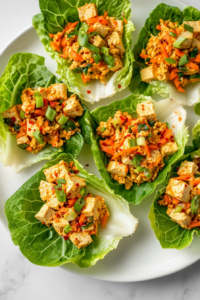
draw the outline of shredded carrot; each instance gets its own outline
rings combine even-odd
[[[188,67],[187,66],[193,69],[198,70],[199,70],[199,66],[198,65],[191,62],[190,62],[184,66]]]
[[[158,143],[159,144],[159,148],[160,147],[165,144],[167,143],[167,139],[163,138],[161,139],[160,139]]]
[[[190,183],[193,185],[198,185],[200,182],[200,178],[198,178],[196,179]]]
[[[147,56],[149,55],[144,54],[143,55],[141,52],[140,57],[144,59],[149,57]]]
[[[169,34],[169,32],[167,32],[164,37],[164,39],[168,42],[166,43],[171,44],[171,38]]]
[[[108,15],[108,12],[105,11],[104,14],[105,19]]]
[[[185,91],[180,84],[177,88],[178,91],[180,92],[184,92],[185,94]]]
[[[161,31],[161,25],[158,24],[156,27],[157,30]]]
[[[115,134],[109,138],[112,140],[115,141]]]
[[[123,137],[120,142],[115,144],[113,147],[115,149],[119,148],[124,142],[125,139]]]
[[[167,53],[170,53],[173,49],[174,48],[170,45],[168,45],[166,49],[167,49]]]
[[[178,204],[180,201],[178,199],[174,198],[173,197],[172,203],[174,204]]]
[[[184,56],[186,54],[177,48],[175,50],[175,54],[180,57]]]
[[[105,152],[109,154],[114,155],[115,152],[113,152],[115,151],[110,148],[105,146],[101,146],[101,151]]]
[[[136,124],[135,126],[131,128],[133,134],[134,133],[138,133],[138,126]]]
[[[65,54],[59,54],[59,56],[65,59],[67,59],[69,57]]]
[[[88,34],[94,32],[95,31],[93,27],[94,26],[90,26],[87,32]]]
[[[49,36],[51,39],[54,38],[54,34],[51,34],[50,32]]]
[[[191,203],[185,203],[185,207],[188,208],[190,208],[191,207]]]
[[[59,138],[58,139],[58,134],[57,132],[54,136],[52,143],[53,148],[55,145],[56,147],[56,142],[57,142]]]
[[[174,29],[176,30],[176,32],[177,38],[180,34],[181,33],[179,28]]]
[[[161,54],[158,55],[153,59],[150,60],[150,63],[157,63],[162,57],[163,59],[163,55]]]
[[[96,234],[96,230],[93,230],[88,233],[91,235],[92,235]]]
[[[124,23],[127,24],[128,23],[126,18],[124,18]]]
[[[151,152],[149,148],[148,149],[148,145],[146,141],[145,142],[145,147],[147,154],[148,157],[151,157]]]
[[[79,220],[79,224],[82,225],[85,223],[86,218],[84,214],[82,213],[80,216]]]
[[[72,225],[71,227],[73,232],[76,232],[77,230],[77,226],[76,225]]]
[[[71,161],[69,166],[70,166],[71,169],[73,166],[73,161]]]
[[[52,49],[58,52],[61,52],[61,50],[59,46],[57,45],[58,44],[52,41],[51,43],[50,41],[50,45]]]
[[[164,131],[163,137],[166,139],[170,139],[170,138],[172,134],[172,131],[174,130],[166,128],[165,133]]]
[[[64,29],[63,32],[65,32],[72,28],[76,27],[76,26],[79,22],[80,21],[75,21],[77,22],[71,23],[69,22]]]
[[[136,147],[132,147],[124,150],[115,154],[112,158],[113,160],[119,157],[120,156],[124,155],[125,154],[130,154],[136,151],[137,149],[138,151],[139,146],[134,146]]]
[[[32,151],[32,146],[31,148],[30,146],[25,149],[30,152]]]
[[[174,69],[173,69],[170,75],[170,80],[172,80],[176,78],[177,77],[177,73],[180,71],[176,68]]]
[[[89,78],[86,78],[84,74],[82,72],[81,77],[82,80],[85,84],[92,79]]]
[[[100,145],[102,146],[106,146],[104,145],[109,146],[115,145],[114,144],[114,142],[112,140],[108,139],[104,140],[100,140]]]
[[[195,59],[194,61],[200,63],[200,54],[198,54]]]
[[[76,198],[68,200],[68,203],[70,207],[74,206],[75,202],[76,202]]]
[[[161,51],[163,58],[168,58],[169,56],[167,52],[166,47],[167,45],[166,44],[162,44],[161,47]],[[166,61],[164,62],[168,64]]]
[[[195,220],[190,223],[190,228],[199,227],[200,227],[200,221],[197,221]]]
[[[191,179],[191,175],[187,174],[189,175],[181,175],[178,177],[176,177],[173,179],[186,181],[190,179]]]
[[[156,145],[150,144],[149,143],[148,147],[150,151],[154,150],[158,150],[159,149],[158,145],[154,144]]]
[[[94,58],[92,58],[94,57],[90,58],[90,64],[94,63]]]
[[[38,109],[37,108],[34,112],[36,115],[43,116],[45,115],[45,111]]]
[[[101,224],[104,229],[106,226],[106,225],[108,218],[109,215],[107,211],[106,212],[103,217],[102,222]]]
[[[84,60],[77,52],[73,51],[71,51],[70,54],[72,58],[76,61],[78,61],[83,62]]]
[[[18,139],[21,137],[26,135],[26,133],[24,132],[19,132],[16,137]]]
[[[67,210],[66,207],[63,206],[56,212],[61,213],[66,213]]]
[[[166,193],[164,196],[164,200],[169,204],[171,204],[171,201],[168,195]]]

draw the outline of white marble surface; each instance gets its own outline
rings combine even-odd
[[[128,299],[152,299],[156,300],[162,298],[162,300],[168,299],[181,300],[199,299],[200,289],[199,281],[200,277],[200,262],[178,273],[162,278],[145,282],[133,283],[124,283],[122,284],[98,281],[78,276],[67,272],[59,268],[47,268],[35,266],[22,256],[18,248],[14,246],[8,233],[8,229],[5,227],[6,221],[3,212],[3,204],[0,200],[0,294],[0,300],[26,300],[24,299],[35,300],[46,299],[51,300],[65,297],[69,299],[77,300],[81,298],[89,300],[94,298],[98,300],[103,299]],[[17,34],[26,27],[30,25],[32,16],[39,11],[38,0],[8,0],[6,1],[0,0],[0,31],[1,35],[0,42],[0,50]],[[187,0],[185,2],[200,9],[200,0]],[[3,184],[3,174],[0,174],[0,183]]]

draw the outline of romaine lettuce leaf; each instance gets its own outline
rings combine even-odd
[[[8,109],[14,105],[21,103],[21,97],[22,91],[26,88],[47,87],[54,83],[61,82],[44,66],[44,58],[34,54],[28,53],[18,53],[11,57],[5,70],[0,79],[0,113]],[[27,167],[42,160],[49,160],[59,153],[65,150],[65,151],[77,156],[83,146],[84,140],[83,136],[79,133],[78,133],[65,143],[65,148],[55,148],[51,146],[47,146],[41,151],[36,154],[32,154],[19,148],[16,142],[16,137],[11,135],[7,128],[7,126],[3,121],[1,114],[0,117],[0,151],[1,159],[5,167],[6,166],[10,166],[17,174]],[[82,120],[83,127],[86,120],[85,116],[86,116],[87,109],[84,105],[85,112],[83,116],[77,120]]]
[[[170,178],[177,177],[177,169],[180,165],[182,161],[188,160],[191,161],[191,156],[196,154],[199,156],[198,152],[190,152],[186,151],[185,153],[173,167],[171,171],[168,176],[167,180],[163,184],[164,188],[158,191],[157,192],[154,200],[151,206],[150,210],[149,217],[151,224],[151,226],[156,236],[159,241],[162,248],[174,248],[180,250],[190,245],[193,239],[193,236],[195,232],[200,236],[200,228],[194,228],[191,230],[185,229],[180,226],[176,223],[172,221],[170,217],[166,214],[167,208],[158,204],[160,197],[164,194],[165,190]],[[191,150],[193,150],[191,146]]]
[[[107,121],[109,117],[113,117],[116,111],[120,110],[137,116],[136,112],[137,104],[147,101],[152,100],[158,120],[164,122],[168,122],[170,126],[175,134],[175,138],[179,148],[178,152],[165,161],[165,166],[159,173],[158,177],[152,182],[148,183],[144,183],[139,186],[135,183],[130,190],[126,190],[124,186],[113,179],[107,171],[105,166],[108,162],[108,159],[104,152],[101,152],[99,148],[99,141],[100,137],[96,135],[94,138],[91,134],[92,146],[92,150],[95,162],[102,177],[110,188],[115,191],[116,194],[121,195],[129,202],[134,204],[138,204],[147,196],[154,192],[156,186],[165,180],[172,164],[176,161],[183,155],[185,146],[188,140],[188,132],[185,126],[186,112],[183,108],[174,101],[167,99],[157,102],[154,101],[149,97],[142,95],[132,95],[122,100],[116,101],[107,106],[100,107],[91,112],[91,116],[93,120],[94,130],[99,126],[100,121]]]
[[[132,63],[134,59],[131,49],[131,32],[134,31],[134,24],[129,20],[131,13],[131,5],[129,0],[106,0],[102,1],[92,0],[72,0],[67,1],[63,0],[56,0],[53,2],[49,0],[39,0],[40,6],[41,14],[35,15],[32,20],[34,28],[35,28],[47,52],[58,64],[58,73],[63,81],[67,84],[70,91],[78,95],[85,100],[92,103],[99,101],[101,99],[109,97],[127,87],[130,82],[132,74]],[[112,75],[106,85],[99,82],[101,81],[94,80],[89,83],[85,84],[82,82],[80,74],[74,72],[70,70],[66,60],[60,57],[58,52],[55,52],[50,46],[50,40],[49,33],[57,33],[58,31],[62,31],[67,22],[73,22],[79,20],[77,8],[86,4],[84,3],[96,3],[99,15],[103,15],[106,10],[109,16],[120,18],[124,17],[129,21],[125,26],[123,40],[126,51],[124,57],[124,67],[120,70]],[[91,93],[86,93],[89,89]]]
[[[71,262],[83,268],[94,265],[99,259],[103,259],[106,254],[117,247],[120,240],[125,236],[133,234],[137,227],[138,221],[130,212],[127,202],[121,196],[116,196],[112,190],[106,186],[104,182],[93,175],[86,172],[82,167],[79,162],[74,159],[71,155],[62,153],[55,159],[46,163],[42,169],[32,177],[12,196],[7,201],[5,205],[5,213],[8,220],[11,236],[14,244],[18,245],[23,255],[33,263],[42,266],[57,266]],[[57,164],[61,159],[69,163],[73,160],[79,171],[79,176],[85,179],[88,191],[103,197],[110,213],[110,215],[105,229],[100,228],[97,236],[91,236],[94,242],[85,248],[78,250],[74,244],[69,240],[65,241],[63,237],[59,236],[53,228],[45,226],[35,218],[35,215],[40,209],[44,203],[40,198],[39,188],[40,180],[45,180],[43,170],[53,165]]]
[[[180,105],[184,105],[191,106],[200,101],[200,82],[193,84],[189,84],[184,87],[186,93],[181,93],[177,91],[173,83],[169,82],[165,83],[164,81],[153,81],[149,84],[141,81],[140,69],[147,67],[145,66],[144,59],[140,58],[141,49],[145,49],[151,34],[156,35],[160,32],[156,28],[157,25],[160,24],[159,19],[167,20],[171,20],[173,22],[179,22],[180,24],[185,21],[193,21],[200,20],[200,11],[192,7],[187,7],[181,12],[179,8],[167,5],[163,3],[157,6],[151,13],[149,17],[146,21],[144,26],[141,30],[139,36],[138,41],[133,50],[135,61],[133,64],[133,74],[129,88],[133,94],[142,94],[150,96],[157,94],[164,98],[170,98],[177,101]]]

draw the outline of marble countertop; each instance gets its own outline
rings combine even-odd
[[[0,263],[0,300],[23,300],[27,299],[32,300],[40,300],[46,299],[51,300],[63,297],[74,300],[83,299],[89,300],[94,298],[98,300],[103,299],[117,300],[124,299],[130,300],[133,299],[151,299],[158,300],[162,294],[162,300],[174,299],[189,300],[194,298],[198,299],[200,292],[199,277],[200,279],[200,261],[182,271],[169,276],[144,282],[132,283],[113,283],[100,281],[78,276],[71,273],[67,272],[60,268],[48,268],[36,266],[30,263],[27,259],[23,257],[18,248],[14,246],[8,233],[8,229],[5,226],[6,222],[3,210],[3,203],[0,202],[0,236],[1,240]],[[6,1],[0,0],[0,27],[1,29],[0,50],[17,34],[26,27],[30,25],[30,21],[33,15],[39,12],[38,0],[12,0]],[[200,0],[187,0],[185,2],[200,9]],[[3,182],[3,174],[0,174],[0,182]]]

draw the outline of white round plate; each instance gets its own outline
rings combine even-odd
[[[155,195],[151,195],[138,206],[131,205],[131,211],[139,220],[139,225],[137,230],[132,237],[124,238],[119,244],[118,248],[108,254],[104,260],[100,261],[94,266],[87,269],[82,269],[70,263],[63,266],[62,268],[74,273],[98,279],[111,281],[126,282],[130,282],[146,280],[155,278],[170,274],[180,270],[190,265],[200,259],[199,240],[195,237],[190,247],[181,251],[175,250],[165,250],[160,247],[159,243],[150,227],[150,223],[148,219],[149,209],[154,196]],[[56,73],[56,63],[46,53],[33,27],[30,26],[7,45],[0,56],[0,75],[4,71],[10,56],[18,52],[31,52],[46,57],[46,65],[51,72]],[[27,180],[41,168],[44,163],[43,161],[27,169],[20,174],[15,174],[10,168],[4,168],[2,163],[0,163],[0,173],[2,177],[0,181],[1,201],[0,215],[4,213],[2,206],[9,197]],[[157,0],[132,0],[132,20],[135,24],[136,30],[132,35],[133,43],[137,41],[138,34],[149,14],[160,2]],[[95,165],[89,146],[85,145],[78,159],[86,169],[88,171],[98,176],[100,176]],[[95,109],[98,105],[106,105],[117,99],[123,99],[131,93],[127,89],[119,93],[112,98],[102,100],[99,104],[92,105],[85,104],[91,109]],[[186,109],[188,113],[187,124],[191,130],[198,119],[194,114],[192,107]],[[184,9],[186,5],[177,0],[169,0],[165,3]],[[6,220],[4,225],[7,227]],[[89,166],[84,166],[89,163]]]

